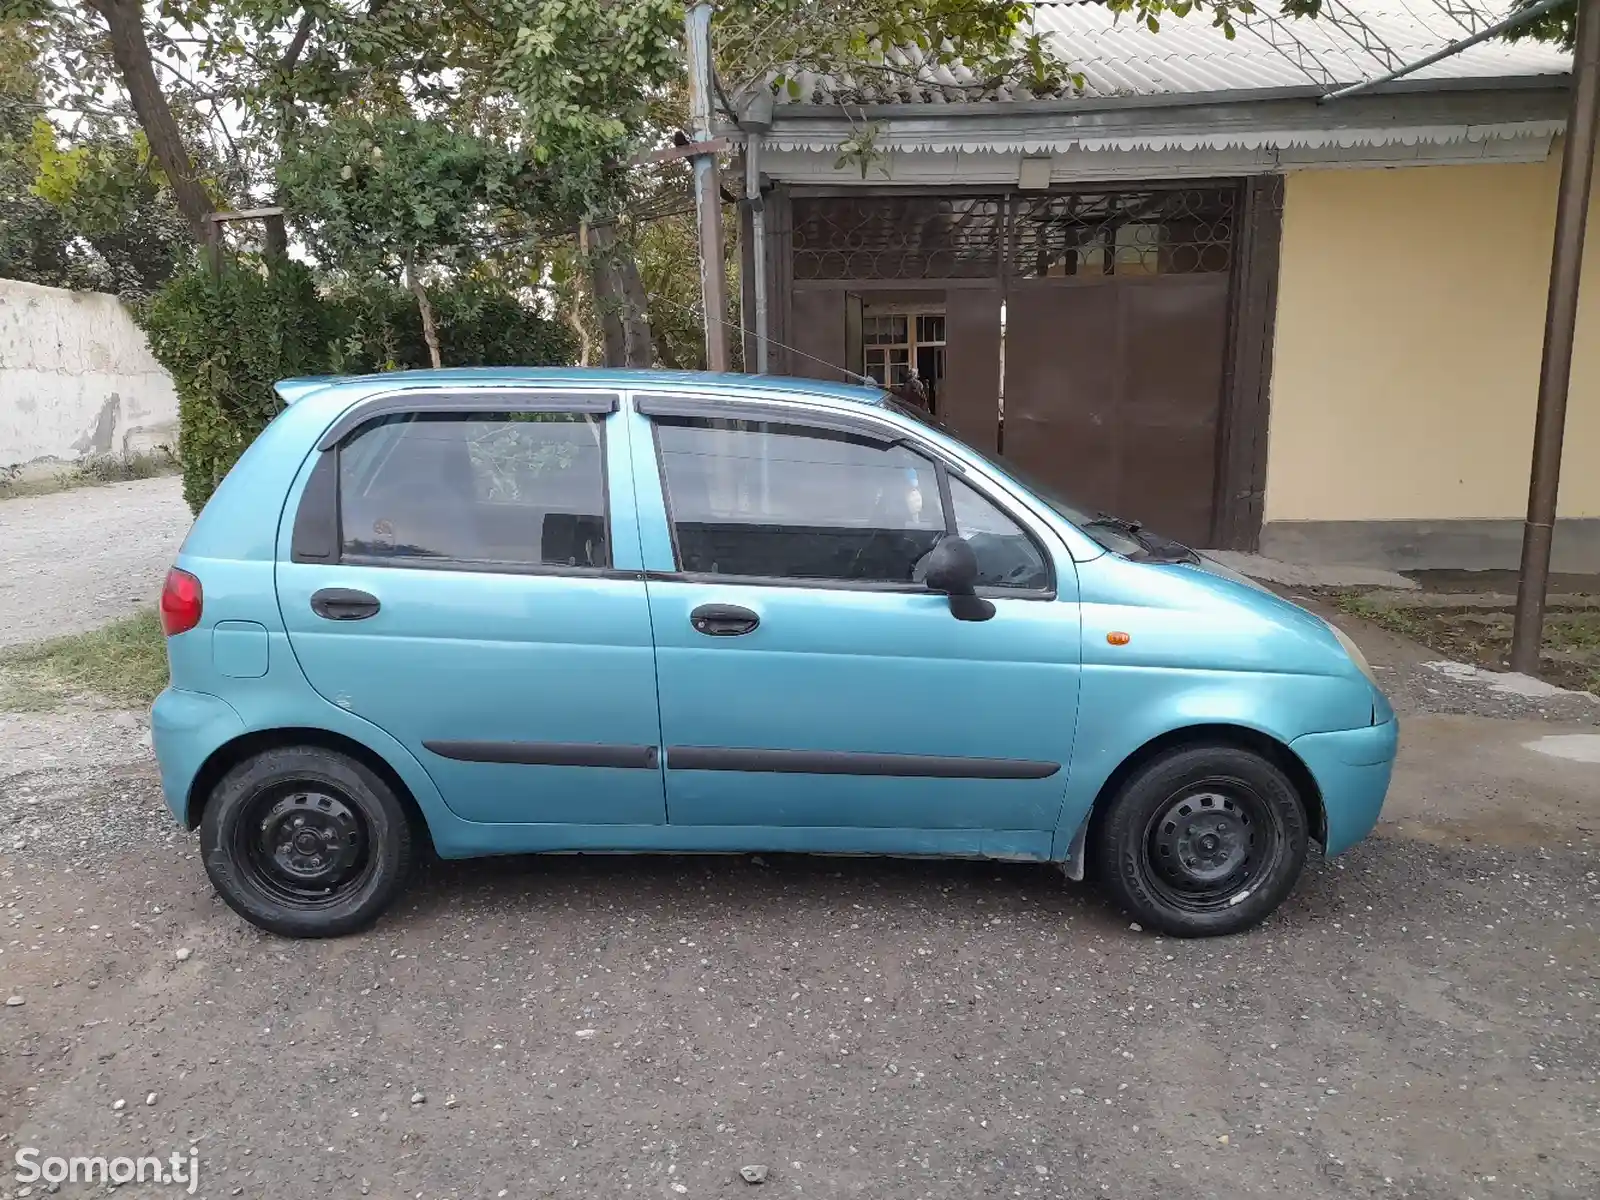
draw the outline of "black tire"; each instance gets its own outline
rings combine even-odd
[[[345,755],[318,747],[298,746],[268,750],[233,767],[214,788],[204,808],[200,830],[204,868],[223,900],[246,920],[272,933],[299,938],[334,937],[358,931],[374,922],[404,886],[414,861],[415,839],[408,812],[389,786],[369,768]]]
[[[1115,901],[1144,927],[1182,938],[1234,934],[1256,925],[1276,909],[1289,894],[1303,869],[1308,847],[1307,809],[1294,784],[1273,762],[1251,751],[1232,746],[1192,745],[1165,754],[1139,768],[1125,782],[1097,827],[1094,849],[1101,880]]]

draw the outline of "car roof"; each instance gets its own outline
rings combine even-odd
[[[880,388],[793,377],[695,371],[560,367],[484,367],[431,370],[409,370],[354,376],[316,376],[285,379],[274,388],[287,405],[316,393],[319,399],[341,407],[370,395],[389,391],[486,385],[562,385],[660,390],[691,388],[700,395],[737,394],[757,389],[770,395],[790,394],[797,398],[822,397],[881,407],[886,395]]]

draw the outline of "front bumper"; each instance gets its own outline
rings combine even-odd
[[[245,732],[244,722],[230,704],[216,696],[169,687],[159,694],[152,707],[152,743],[159,767],[164,795],[169,808],[180,823],[189,824],[189,803],[195,777],[213,752]]]
[[[1377,823],[1390,781],[1398,743],[1399,721],[1391,716],[1386,722],[1358,729],[1304,735],[1290,744],[1310,770],[1321,792],[1327,825],[1324,849],[1329,856],[1343,852],[1366,836]]]

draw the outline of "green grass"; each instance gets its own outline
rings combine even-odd
[[[171,449],[163,446],[150,451],[127,455],[109,455],[90,457],[47,475],[24,476],[19,466],[0,466],[0,500],[43,495],[86,486],[97,486],[174,474],[181,468]]]
[[[1330,597],[1338,609],[1429,647],[1445,657],[1498,670],[1505,670],[1512,634],[1512,612],[1508,609],[1410,607],[1392,598],[1378,601],[1361,592],[1346,592]],[[1555,602],[1547,613],[1543,631],[1540,676],[1550,682],[1569,688],[1585,689],[1600,694],[1600,609],[1586,608],[1561,609]]]
[[[0,708],[15,711],[49,709],[75,697],[96,696],[117,705],[131,707],[148,705],[166,684],[168,677],[165,642],[157,613],[148,611],[95,630],[0,652]]]
[[[1418,640],[1424,640],[1422,636],[1426,629],[1426,622],[1418,617],[1416,611],[1373,602],[1365,592],[1343,592],[1332,598],[1335,606],[1345,613],[1372,622],[1399,634]]]

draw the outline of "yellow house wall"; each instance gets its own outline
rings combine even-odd
[[[1301,171],[1287,175],[1270,415],[1265,517],[1268,522],[1522,518],[1525,507],[1559,164],[1559,143],[1550,160],[1535,164]],[[1600,187],[1591,214],[1559,503],[1561,517],[1600,517]]]

